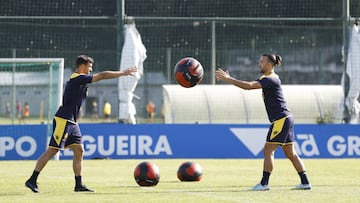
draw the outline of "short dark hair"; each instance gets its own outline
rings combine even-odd
[[[79,55],[78,57],[77,55],[76,62],[76,67],[78,67],[83,64],[94,63],[94,62],[93,58],[90,57],[86,55]]]

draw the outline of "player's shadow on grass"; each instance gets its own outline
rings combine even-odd
[[[0,193],[0,197],[3,196],[23,196],[24,194],[25,193],[13,192],[10,192],[6,193]]]
[[[196,185],[200,182],[193,181],[195,182],[189,181],[190,182],[172,181],[162,181],[156,186],[140,186],[136,185],[120,186],[115,186],[112,188],[119,188],[120,191],[122,189],[120,188],[127,189],[140,189],[143,191],[141,192],[157,193],[161,194],[162,193],[203,193],[215,192],[219,193],[224,192],[244,192],[249,191],[247,190],[252,187],[249,186],[237,185],[225,185],[203,186],[199,186],[199,188],[174,188],[173,186],[176,184],[181,185],[183,186],[187,184],[190,185]],[[172,188],[164,188],[157,186],[161,184],[171,184]],[[132,191],[124,192],[126,191],[122,192],[119,192],[123,194],[128,194],[133,193]]]

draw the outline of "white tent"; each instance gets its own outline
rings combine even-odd
[[[267,116],[263,100],[261,99],[262,89],[247,91],[232,85],[198,85],[192,88],[184,88],[179,85],[171,85],[167,84],[163,86],[164,116],[164,120],[166,124],[198,123],[203,124],[230,124],[265,124],[269,122]],[[304,124],[329,123],[340,123],[342,115],[337,114],[338,109],[343,93],[341,85],[282,85],[284,95],[287,105],[295,119],[295,123]]]
[[[135,117],[136,113],[136,109],[133,100],[134,94],[133,94],[138,82],[143,74],[143,63],[147,57],[146,53],[146,49],[142,42],[140,34],[136,28],[135,23],[129,24],[124,24],[124,43],[121,56],[120,70],[123,70],[133,66],[135,66],[138,68],[138,72],[133,76],[120,77],[118,82],[119,98],[119,121],[125,123],[136,124],[136,120]]]
[[[359,29],[358,25],[354,24],[351,28],[349,41],[348,54],[346,59],[347,64],[345,74],[344,72],[342,80],[342,84],[344,91],[344,97],[342,101],[342,109],[344,113],[343,119],[347,123],[359,123],[360,104],[358,100],[360,91],[360,36]]]

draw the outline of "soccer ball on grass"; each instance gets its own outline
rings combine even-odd
[[[177,173],[177,176],[180,181],[200,181],[202,178],[202,174],[203,174],[201,166],[197,163],[188,161],[183,163],[179,166]]]
[[[135,168],[134,172],[134,176],[136,183],[140,186],[156,186],[158,183],[160,179],[160,174],[158,166],[151,162],[146,161],[138,164]]]

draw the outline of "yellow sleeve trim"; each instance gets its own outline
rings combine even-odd
[[[76,73],[72,73],[72,76],[71,74],[70,79],[76,78],[77,77],[81,75],[82,74]]]

